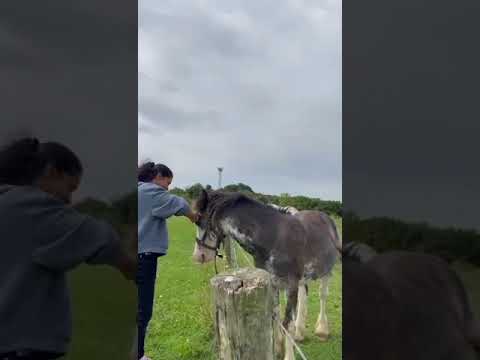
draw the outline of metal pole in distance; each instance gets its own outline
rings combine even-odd
[[[219,167],[217,168],[218,172],[218,189],[221,189],[222,187],[222,177],[223,167]]]

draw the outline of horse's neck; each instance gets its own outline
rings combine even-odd
[[[244,218],[239,215],[237,211],[232,211],[222,217],[220,221],[222,229],[225,235],[231,239],[235,241],[246,251],[251,255],[256,256],[258,251],[255,242],[255,230],[257,224],[255,224],[256,220],[249,220],[247,224]]]

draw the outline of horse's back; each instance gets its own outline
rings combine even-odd
[[[429,306],[438,307],[440,313],[440,309],[446,307],[450,308],[451,321],[455,320],[458,326],[463,326],[467,320],[473,316],[465,289],[457,274],[450,267],[445,261],[438,257],[426,254],[396,251],[376,256],[370,261],[370,265],[387,280],[397,292],[397,296],[403,296],[407,293],[411,295],[409,299],[413,302],[419,301],[431,303]]]
[[[458,292],[458,283],[451,281],[448,268],[441,262],[426,256],[411,254],[388,253],[379,255],[366,264],[353,261],[345,261],[343,271],[344,283],[348,284],[343,293],[343,317],[345,325],[343,339],[349,345],[344,348],[344,358],[348,360],[358,360],[366,358],[377,359],[395,359],[448,360],[452,359],[473,360],[477,358],[474,349],[465,332],[465,327],[453,320],[452,313],[458,313],[458,307],[454,303],[460,304],[463,300],[446,302],[441,298],[449,295],[441,292],[448,288],[453,289],[454,299],[463,297]],[[440,278],[444,278],[442,288],[437,291],[435,289]],[[417,272],[421,273],[415,280],[410,277]],[[405,270],[408,263],[411,270]]]
[[[376,358],[424,360],[434,359],[439,360],[459,359],[472,360],[477,359],[474,348],[474,343],[470,340],[468,331],[473,319],[463,286],[457,276],[443,260],[428,255],[400,252],[393,252],[377,255],[366,263],[345,261],[343,271],[344,281],[349,284],[344,290],[343,296],[344,312],[344,341],[349,344],[343,352],[353,359]]]
[[[305,277],[315,279],[323,276],[331,272],[338,256],[339,252],[337,248],[340,241],[334,222],[328,215],[319,211],[310,210],[306,211],[300,211],[294,215],[302,224],[305,229],[306,234],[305,268]]]
[[[397,302],[401,304],[403,327],[400,332],[410,335],[412,343],[418,343],[422,348],[415,349],[419,353],[426,350],[423,358],[430,359],[435,353],[439,359],[455,349],[458,353],[471,354],[473,350],[469,332],[474,320],[473,315],[466,292],[459,278],[446,262],[441,259],[431,255],[405,252],[392,252],[376,256],[367,264],[380,275],[389,286]],[[435,343],[441,338],[442,347],[435,349],[428,346]],[[403,341],[408,342],[407,335]],[[466,356],[458,358],[470,358]]]

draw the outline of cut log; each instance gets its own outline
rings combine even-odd
[[[263,270],[246,268],[228,273],[222,273],[211,279],[214,300],[216,339],[219,360],[275,360],[276,343],[275,339],[276,333],[274,317],[275,306],[274,295],[270,274]]]

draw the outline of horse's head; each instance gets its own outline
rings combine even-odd
[[[193,256],[193,260],[199,263],[206,263],[214,260],[217,254],[217,249],[220,243],[218,236],[213,231],[210,223],[211,219],[208,211],[209,207],[209,196],[208,192],[202,189],[202,191],[198,199],[195,200],[193,205],[194,209],[200,216],[196,224],[196,241]]]

